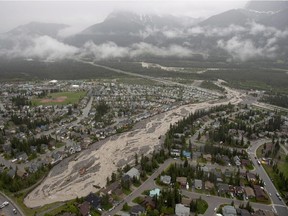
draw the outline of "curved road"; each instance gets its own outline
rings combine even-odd
[[[287,207],[284,202],[282,198],[281,201],[276,195],[277,191],[278,192],[273,183],[266,172],[262,165],[258,165],[257,160],[255,157],[257,158],[256,153],[256,151],[260,146],[269,141],[269,139],[261,139],[251,143],[251,146],[247,151],[250,156],[253,163],[254,163],[255,171],[259,176],[265,183],[266,184],[265,188],[269,195],[271,193],[270,197],[273,206],[279,216],[288,216],[288,211]]]
[[[6,216],[10,216],[14,215],[13,210],[14,209],[16,209],[17,213],[17,215],[24,216],[25,216],[25,215],[19,207],[15,204],[13,200],[11,200],[8,196],[7,197],[4,193],[0,192],[0,203],[1,205],[4,201],[8,201],[9,203],[9,205],[1,209],[0,208],[0,212],[1,216],[4,215]]]

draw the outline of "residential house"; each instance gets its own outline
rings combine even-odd
[[[261,187],[258,185],[253,185],[254,190],[256,199],[259,200],[267,200],[268,198],[262,187]]]
[[[243,187],[241,186],[236,186],[235,188],[235,192],[236,196],[243,196],[243,195],[245,192]]]
[[[232,172],[228,169],[225,169],[224,174],[226,178],[227,176],[227,178],[232,176]]]
[[[29,167],[29,171],[30,173],[34,173],[38,171],[38,167],[36,163],[31,163],[31,165]]]
[[[176,179],[176,183],[177,181],[181,186],[182,187],[186,187],[187,182],[187,178],[185,177],[177,177]]]
[[[73,144],[75,145],[73,146],[75,150],[75,152],[79,152],[83,149],[81,149],[81,145],[77,144]]]
[[[95,194],[94,193],[90,193],[85,199],[85,201],[87,201],[90,205],[91,207],[95,209],[100,208],[101,202],[101,198]]]
[[[90,214],[90,206],[89,202],[86,201],[84,202],[83,203],[79,205],[79,209],[81,216],[89,216]]]
[[[190,214],[190,208],[185,206],[182,204],[176,204],[175,207],[175,215],[178,216],[189,216]]]
[[[16,175],[20,177],[21,178],[27,177],[28,175],[28,173],[22,170],[18,169],[17,170]]]
[[[149,196],[146,196],[142,202],[140,204],[145,207],[148,208],[146,207],[151,207],[149,208],[154,209],[156,206],[155,202],[153,198]]]
[[[185,149],[182,153],[183,157],[187,157],[185,158],[189,159],[191,158],[191,152],[185,151]]]
[[[259,209],[255,211],[253,215],[254,216],[276,216],[276,214],[274,212],[261,209]]]
[[[182,152],[178,149],[171,149],[171,153],[170,151],[171,156],[174,156],[179,157],[181,153]]]
[[[48,150],[48,145],[45,144],[41,144],[41,150],[45,152]]]
[[[134,205],[136,206],[132,206],[130,210],[130,215],[133,216],[139,216],[143,213],[145,212],[145,208],[140,205]]]
[[[250,161],[246,159],[242,159],[241,162],[242,166],[246,167],[250,165]]]
[[[224,183],[218,183],[217,185],[218,189],[218,193],[223,194],[227,193],[231,190],[229,190],[229,185]]]
[[[205,175],[209,177],[210,175],[209,168],[206,166],[202,166],[204,167],[201,167],[202,172],[203,171]]]
[[[251,187],[247,186],[245,187],[244,188],[245,194],[247,198],[252,199],[250,198],[255,198],[255,194],[253,189]]]
[[[114,194],[118,195],[122,194],[121,185],[122,184],[118,181],[114,182],[108,185],[105,189],[101,190],[101,193],[105,194],[109,194],[109,195],[113,193]]]
[[[230,158],[226,155],[222,155],[222,161],[224,165],[229,165],[230,163]]]
[[[174,138],[180,138],[185,137],[185,134],[183,133],[174,133]]]
[[[212,190],[215,186],[213,185],[215,184],[209,181],[205,181],[205,190]]]
[[[32,152],[37,152],[37,147],[35,146],[30,146],[31,153]]]
[[[237,216],[237,214],[236,210],[234,206],[232,206],[226,205],[228,206],[225,206],[222,208],[222,212],[223,216]]]
[[[256,182],[257,180],[256,175],[253,173],[249,173],[249,171],[246,175],[248,181],[251,182]]]
[[[202,180],[196,179],[195,178],[194,183],[195,189],[202,189],[203,185]]]
[[[91,138],[89,136],[85,136],[83,140],[83,146],[84,146],[88,147],[92,142]]]
[[[165,175],[160,177],[160,181],[164,184],[168,184],[167,185],[171,184],[171,176]]]
[[[8,176],[12,178],[14,178],[16,173],[17,172],[13,169],[10,169],[7,173]]]
[[[204,154],[203,156],[203,160],[204,158],[207,162],[211,162],[212,158],[211,154]]]
[[[212,172],[214,174],[216,178],[222,178],[222,172],[217,170],[214,168],[212,168],[211,170],[211,174]]]
[[[239,157],[236,155],[236,157],[235,155],[233,159],[236,166],[240,166],[241,165],[241,161]]]
[[[75,154],[75,150],[73,146],[71,146],[67,148],[67,152],[68,151],[70,155],[73,154]]]
[[[251,216],[250,212],[248,210],[244,209],[238,209],[236,210],[238,215],[241,216]]]
[[[51,164],[54,164],[62,160],[63,158],[62,154],[58,151],[54,151],[51,156],[53,160]]]
[[[160,189],[158,188],[154,188],[156,189],[150,190],[149,195],[150,197],[154,197],[155,196],[159,197],[160,193]]]
[[[20,152],[22,153],[19,153],[17,157],[18,161],[27,161],[28,159],[28,157],[26,153],[24,152]]]
[[[185,206],[190,206],[191,200],[192,202],[191,198],[185,198],[184,195],[181,199],[181,204],[183,204]]]
[[[140,174],[139,170],[133,167],[134,168],[132,168],[126,173],[124,174],[128,176],[129,176],[130,179],[137,178],[135,179],[139,179],[140,178]]]

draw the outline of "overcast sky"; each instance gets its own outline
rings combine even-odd
[[[98,0],[82,1],[19,1],[6,1],[0,0],[0,33],[6,32],[18,26],[34,21],[40,22],[61,23],[71,25],[70,31],[77,32],[93,24],[101,22],[110,13],[114,10],[128,10],[145,13],[152,13],[163,14],[184,15],[197,18],[200,17],[207,17],[232,8],[241,8],[246,4],[247,0],[224,0],[220,1],[214,0],[192,0],[188,1],[182,0],[132,0],[128,1],[118,0],[111,1],[111,0],[102,1]]]

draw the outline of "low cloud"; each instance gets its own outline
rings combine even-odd
[[[81,51],[81,55],[91,55],[97,60],[107,59],[112,58],[133,58],[137,57],[146,56],[169,57],[173,56],[176,57],[188,57],[193,55],[195,53],[191,49],[177,45],[171,45],[167,47],[158,47],[151,44],[145,43],[144,42],[140,43],[135,43],[128,47],[122,47],[117,45],[113,42],[103,43],[105,44],[96,45],[92,42],[87,42]]]
[[[80,48],[68,45],[48,36],[40,36],[33,38],[29,37],[25,39],[25,45],[23,45],[24,41],[14,40],[14,44],[12,48],[6,49],[1,49],[0,56],[4,56],[13,58],[17,57],[28,58],[37,58],[48,61],[55,61],[64,59],[75,58],[79,58],[87,56],[91,56],[97,60],[109,59],[114,58],[132,58],[144,56],[171,57],[169,56],[180,57],[189,57],[195,53],[189,48],[182,46],[172,44],[166,47],[160,47],[150,44],[142,42],[140,43],[135,43],[130,46],[125,47],[119,46],[113,42],[109,42],[101,44],[95,44],[91,41],[87,42]]]
[[[100,60],[114,58],[135,58],[144,56],[167,57],[177,57],[179,58],[190,57],[197,53],[207,57],[210,50],[216,48],[225,50],[234,60],[245,61],[258,58],[268,58],[273,59],[280,55],[284,55],[288,52],[280,44],[288,38],[288,30],[280,30],[272,27],[268,27],[251,21],[244,29],[244,27],[232,25],[227,27],[212,28],[197,26],[186,29],[168,28],[159,29],[155,28],[147,28],[136,35],[144,39],[150,36],[154,36],[163,44],[167,44],[162,46],[144,42],[135,43],[125,47],[120,46],[113,42],[108,42],[101,44],[96,44],[90,41],[85,43],[82,47],[79,48],[65,44],[56,39],[46,36],[33,37],[28,35],[18,36],[19,37],[0,36],[0,56],[31,58],[39,58],[45,60],[52,61],[61,60],[67,58],[81,58],[87,56]],[[61,33],[63,37],[70,34],[69,30]],[[197,37],[196,44],[192,37]],[[5,46],[5,44],[13,44],[13,46]],[[181,38],[181,40],[172,40],[175,38]]]
[[[147,55],[162,57],[174,57],[172,56],[179,57],[188,57],[194,55],[192,54],[196,54],[190,49],[182,46],[176,45],[170,45],[167,47],[158,47],[150,44],[144,43],[140,43],[136,44],[133,44],[131,48],[130,55],[131,58],[140,56]]]
[[[129,56],[129,48],[125,47],[120,47],[113,42],[104,43],[104,44],[97,45],[90,41],[86,43],[85,43],[83,47],[80,52],[81,53],[80,56],[91,55],[96,59],[99,60],[113,58],[118,58],[125,57]]]
[[[274,43],[268,43],[263,47],[257,47],[252,40],[246,39],[242,39],[236,36],[227,41],[221,40],[218,41],[218,46],[226,51],[236,60],[244,61],[257,58],[275,58],[276,56],[276,52],[278,48],[276,44],[275,46]]]
[[[21,38],[17,37],[13,38],[13,47],[8,49],[1,49],[0,55],[8,57],[38,58],[49,61],[56,60],[60,60],[73,57],[78,51],[78,48],[62,43],[55,39],[48,36],[41,36],[37,37],[29,37]]]

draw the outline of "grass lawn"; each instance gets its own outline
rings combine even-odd
[[[278,163],[278,166],[279,170],[283,172],[284,176],[286,176],[287,179],[288,177],[288,162],[282,160],[282,161]]]
[[[142,202],[143,202],[143,197],[137,197],[133,199],[132,202],[139,204]]]
[[[36,97],[32,99],[32,105],[36,106],[43,105],[64,105],[78,103],[80,99],[84,97],[86,95],[86,91],[80,91],[78,92],[62,92],[52,93],[48,95],[44,98],[38,98]]]
[[[286,161],[286,155],[282,148],[281,147],[278,154],[281,156],[281,160],[279,160],[278,165],[279,170],[282,172],[283,172],[284,175],[287,179],[288,177],[288,161]]]
[[[126,195],[128,195],[132,192],[131,189],[127,190],[128,189],[122,189],[122,192]]]
[[[208,207],[208,204],[205,200],[199,199],[197,201],[197,212],[201,214],[204,214]]]

